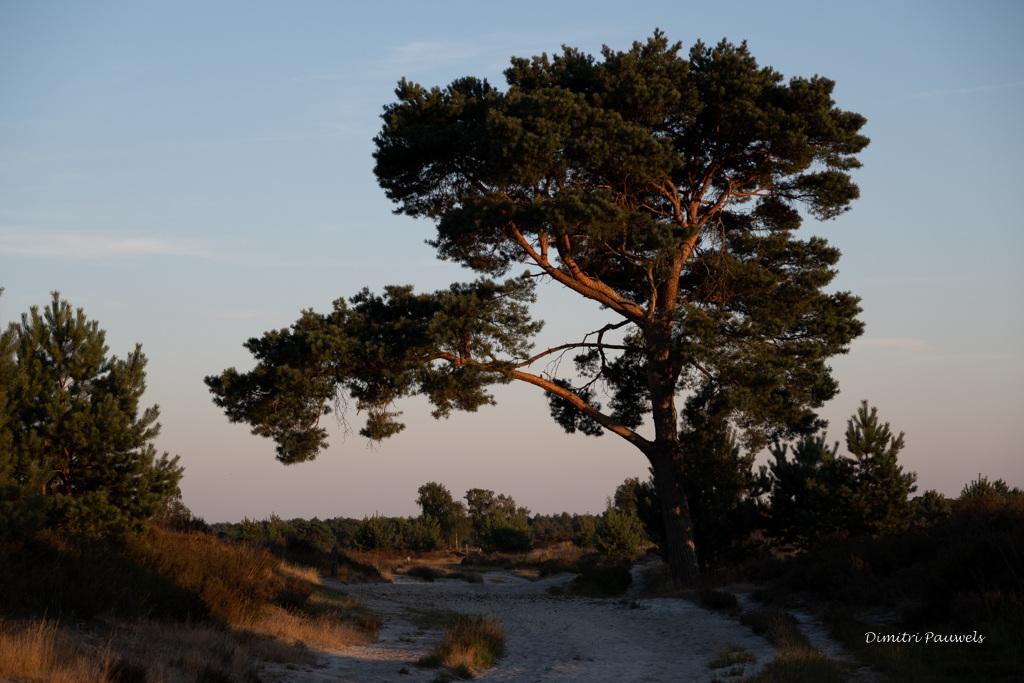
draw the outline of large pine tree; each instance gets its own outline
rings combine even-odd
[[[570,432],[614,433],[640,450],[650,462],[663,511],[668,558],[674,578],[689,582],[699,573],[681,448],[687,436],[681,425],[731,425],[751,451],[773,438],[815,428],[814,410],[838,391],[826,361],[862,332],[856,296],[827,292],[840,253],[820,238],[797,239],[802,209],[820,220],[839,216],[859,194],[849,175],[868,140],[859,133],[866,119],[835,107],[832,81],[821,77],[789,79],[757,63],[744,44],[695,45],[687,58],[659,32],[623,53],[605,49],[600,60],[568,47],[557,57],[513,58],[505,93],[472,76],[430,90],[402,79],[375,143],[376,177],[401,214],[434,220],[438,255],[492,278],[524,265],[533,270],[503,283],[485,279],[418,296],[408,287],[388,287],[382,297],[363,292],[325,316],[308,311],[289,331],[277,331],[247,342],[259,365],[248,374],[229,370],[206,381],[231,420],[251,423],[253,432],[276,439],[282,462],[310,460],[327,444],[320,418],[341,397],[354,399],[369,417],[363,434],[380,439],[401,430],[392,402],[422,392],[433,402],[437,417],[491,403],[489,384],[520,380],[546,391],[554,419]],[[527,311],[538,280],[552,281],[601,306],[610,319],[604,327],[534,354],[529,339],[539,328]],[[575,350],[578,376],[553,377],[535,369],[540,360]],[[600,387],[611,397],[606,408],[597,401]]]

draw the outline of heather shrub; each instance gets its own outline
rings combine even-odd
[[[96,544],[71,543],[64,537],[45,533],[25,545],[0,547],[0,610],[9,615],[45,615],[87,618],[106,612],[129,618],[144,616],[181,621],[209,618],[225,624],[242,623],[256,619],[267,605],[278,600],[291,603],[300,602],[301,588],[288,583],[277,570],[279,563],[266,549],[226,544],[210,536],[169,531],[155,527],[147,534]]]
[[[433,582],[438,578],[447,578],[448,574],[442,570],[440,570],[424,565],[417,565],[406,571],[407,575],[416,578],[429,582]]]

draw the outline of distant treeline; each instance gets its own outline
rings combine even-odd
[[[311,519],[296,518],[285,521],[273,513],[269,518],[262,520],[253,520],[246,518],[237,523],[223,522],[209,524],[209,533],[223,540],[246,542],[288,542],[303,541],[328,550],[336,545],[341,548],[354,548],[356,535],[359,529],[369,518],[359,519],[339,516],[322,520],[315,517]],[[599,518],[594,515],[563,512],[558,514],[528,516],[527,524],[536,542],[574,541],[587,524],[595,525]],[[418,517],[376,517],[396,527],[401,527],[414,523]]]

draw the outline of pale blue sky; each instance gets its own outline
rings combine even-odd
[[[474,74],[501,86],[509,57],[556,52],[563,43],[596,53],[603,43],[620,50],[660,28],[688,49],[695,41],[746,40],[756,58],[789,76],[821,74],[837,81],[837,104],[866,115],[871,143],[855,176],[863,195],[849,214],[829,223],[807,222],[803,231],[825,236],[844,251],[836,286],[862,296],[867,335],[833,363],[843,393],[823,410],[836,440],[861,399],[868,398],[908,441],[901,461],[928,487],[953,495],[979,472],[1024,486],[1024,319],[1020,203],[1024,85],[1024,5],[1017,3],[691,3],[643,2],[392,3],[374,6],[351,3],[1,3],[0,8],[0,287],[0,323],[5,324],[56,290],[106,328],[111,352],[123,355],[139,341],[150,360],[147,402],[161,404],[163,431],[156,445],[183,457],[185,504],[211,521],[248,517],[413,514],[416,487],[429,480],[443,481],[458,496],[472,486],[503,491],[537,512],[597,511],[622,478],[646,474],[644,458],[619,439],[563,435],[549,420],[543,399],[533,387],[499,387],[497,407],[435,423],[416,400],[404,406],[408,430],[373,451],[358,437],[336,437],[318,462],[286,467],[273,460],[273,445],[226,421],[210,400],[201,377],[252,363],[241,345],[247,338],[293,322],[303,308],[328,309],[333,298],[393,283],[432,289],[474,276],[437,260],[423,241],[434,234],[431,224],[396,216],[372,176],[371,139],[402,75],[429,86]],[[596,328],[601,314],[581,307],[573,295],[543,290],[537,316],[549,320],[541,344]]]

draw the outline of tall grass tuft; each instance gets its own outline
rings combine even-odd
[[[113,663],[113,658],[104,653],[99,656],[85,652],[82,644],[63,633],[55,622],[42,620],[21,624],[0,621],[0,680],[30,683],[42,682],[67,683],[94,683],[108,680],[106,673]]]
[[[447,627],[443,639],[432,652],[420,659],[418,666],[429,668],[444,666],[450,667],[459,676],[465,678],[465,674],[473,669],[490,668],[505,654],[505,636],[503,624],[488,617],[463,617],[458,618]]]

